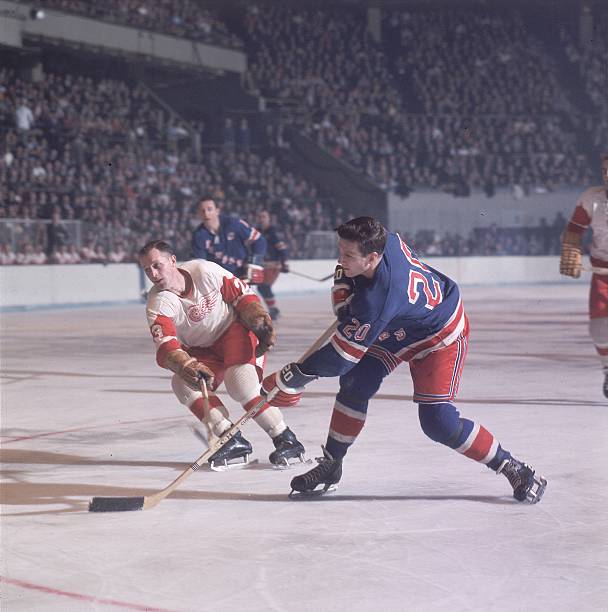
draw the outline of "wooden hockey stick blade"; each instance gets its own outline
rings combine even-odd
[[[89,512],[116,512],[142,510],[153,508],[177,488],[179,484],[200,468],[213,454],[227,443],[242,427],[247,421],[256,416],[266,403],[274,398],[279,389],[275,387],[266,397],[261,399],[258,403],[240,417],[235,423],[216,440],[212,442],[206,451],[171,483],[164,489],[152,495],[141,497],[93,497],[89,504]],[[324,344],[333,334],[339,322],[335,320],[330,326],[315,342],[298,361],[303,361]]]
[[[293,270],[290,270],[290,273],[307,279],[319,282],[323,282],[330,279],[334,276],[334,272],[328,275],[321,278],[319,278],[313,277],[303,273],[297,272]]]
[[[93,497],[89,505],[89,512],[114,512],[147,509],[154,507],[178,487],[180,483],[201,467],[209,458],[235,435],[247,421],[254,417],[277,392],[279,388],[275,389],[239,418],[231,427],[212,443],[206,451],[168,486],[158,493],[140,498],[136,497]]]

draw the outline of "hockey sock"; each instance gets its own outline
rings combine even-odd
[[[229,395],[236,401],[242,405],[246,412],[261,400],[259,393],[260,384],[256,368],[251,364],[239,364],[228,368],[225,373],[225,385]],[[254,420],[271,438],[283,432],[286,427],[280,408],[266,404],[258,413]]]
[[[384,377],[388,372],[383,361],[373,356],[366,355],[353,369],[340,377],[340,390],[336,397],[328,434],[326,449],[336,460],[344,457],[350,446],[354,443],[364,426],[367,414],[369,400],[377,392]]]
[[[361,431],[365,423],[367,406],[368,402],[360,402],[361,406],[351,407],[345,405],[339,400],[340,396],[339,393],[334,405],[326,446],[327,451],[336,459],[344,457],[348,449],[354,442]],[[351,405],[355,402],[349,401]]]
[[[486,465],[491,469],[496,470],[504,460],[512,456],[503,449],[493,435],[482,426],[466,418],[461,418],[454,405],[449,402],[428,404],[419,403],[419,418],[424,433],[433,440],[445,445],[470,458]]]
[[[206,424],[211,432],[217,436],[221,435],[224,431],[230,427],[229,414],[222,402],[215,394],[209,394],[209,410],[206,414],[204,407],[205,403],[202,397],[195,400],[189,407],[190,410],[198,419]]]
[[[266,408],[253,419],[271,438],[273,438],[282,433],[287,427],[280,409],[275,406],[266,405]],[[262,398],[259,397],[244,406],[244,410],[248,410]]]
[[[596,351],[600,358],[601,363],[605,373],[608,373],[608,318],[604,317],[597,318],[593,318],[589,320],[589,332],[595,347]]]

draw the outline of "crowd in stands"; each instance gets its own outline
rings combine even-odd
[[[585,92],[595,111],[593,115],[588,115],[586,127],[590,135],[593,146],[602,152],[608,148],[608,106],[606,90],[608,83],[608,69],[607,65],[608,51],[608,43],[605,34],[608,30],[608,7],[605,3],[594,6],[594,26],[588,39],[580,40],[580,34],[575,27],[568,28],[566,23],[560,30],[560,37],[565,49],[568,59],[580,76]]]
[[[230,32],[214,10],[203,6],[194,0],[105,0],[101,2],[94,0],[44,0],[36,3],[36,6],[77,14],[98,20],[102,20],[140,29],[145,29],[165,34],[193,39],[205,43],[234,48],[242,48],[242,41],[234,33]]]
[[[364,9],[296,8],[279,3],[244,4],[243,21],[250,79],[261,96],[293,103],[298,112],[283,119],[384,190],[406,196],[417,190],[442,190],[464,198],[476,190],[490,196],[500,189],[511,188],[515,197],[594,183],[596,171],[579,137],[586,129],[592,146],[603,148],[608,140],[608,113],[605,99],[607,43],[600,37],[590,45],[581,44],[571,26],[560,33],[569,62],[578,70],[594,113],[588,119],[578,112],[560,81],[555,60],[531,32],[518,9],[502,12],[492,8],[420,7],[383,10],[382,37],[377,41],[369,31]],[[256,150],[246,118],[217,118],[223,127],[224,145],[206,148],[198,158],[189,146],[192,126],[157,104],[143,85],[82,75],[68,70],[46,70],[41,80],[24,80],[7,67],[0,67],[0,218],[40,221],[8,239],[0,234],[0,263],[59,263],[131,261],[139,245],[158,235],[172,240],[181,259],[189,256],[197,195],[211,192],[226,210],[253,223],[259,206],[272,209],[273,221],[283,227],[294,257],[308,257],[306,237],[312,230],[330,231],[346,214],[321,198],[315,185],[281,165],[288,144],[279,125],[270,129],[277,157]],[[47,0],[46,7],[219,44],[241,45],[215,13],[192,0],[128,1]],[[555,243],[546,239],[545,228],[520,231],[502,229],[466,237],[423,232],[410,238],[421,252],[431,254],[534,254],[555,251]],[[608,30],[608,14],[597,14],[596,31]],[[72,222],[81,224],[82,235],[78,239],[67,229]]]
[[[198,195],[211,192],[229,212],[253,222],[260,206],[269,208],[284,229],[294,257],[307,256],[302,246],[309,231],[331,229],[336,221],[320,198],[314,185],[289,170],[283,170],[275,158],[233,146],[204,150],[202,162],[192,159],[190,150],[175,150],[166,145],[172,123],[168,113],[154,105],[144,89],[113,80],[96,81],[87,77],[47,72],[40,82],[26,82],[5,68],[0,71],[4,91],[0,100],[1,156],[0,161],[0,219],[50,219],[55,215],[66,221],[81,221],[87,229],[83,240],[92,239],[92,249],[81,249],[79,255],[83,261],[109,260],[108,250],[117,250],[127,260],[132,260],[139,246],[151,238],[160,236],[172,240],[180,257],[189,258],[191,233],[198,221],[194,213]],[[26,241],[18,245],[18,252],[40,251],[42,238],[39,231],[34,243]],[[29,109],[27,125],[18,125],[18,110],[22,105]],[[47,251],[47,260],[52,261],[67,253]]]
[[[541,191],[590,181],[592,174],[584,152],[579,152],[576,140],[577,119],[558,81],[552,59],[532,37],[517,10],[506,13],[450,8],[385,10],[383,44],[375,42],[367,29],[365,12],[318,9],[290,9],[281,5],[265,6],[263,12],[252,5],[245,20],[249,46],[250,72],[260,91],[268,97],[302,101],[309,113],[305,122],[297,126],[324,148],[356,168],[381,187],[407,196],[414,189],[434,188],[466,196],[473,189],[493,190],[502,187]]]
[[[537,225],[528,227],[499,227],[494,224],[488,227],[480,227],[472,228],[466,237],[456,232],[446,232],[442,235],[433,230],[423,230],[410,234],[406,228],[400,233],[404,238],[416,251],[419,256],[484,256],[499,255],[522,256],[557,255],[561,252],[561,238],[568,219],[561,213],[557,213],[550,224],[542,217]],[[588,245],[586,240],[583,248],[588,253]]]

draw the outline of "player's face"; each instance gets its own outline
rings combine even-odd
[[[347,277],[351,278],[359,275],[363,275],[371,278],[375,269],[373,264],[376,259],[374,253],[367,255],[362,255],[358,242],[346,240],[339,237],[338,244],[339,254],[338,263],[342,266]]]
[[[608,160],[603,160],[602,165],[602,175],[604,183],[604,185],[608,187]]]
[[[179,275],[177,268],[175,256],[160,251],[156,249],[152,249],[149,253],[140,258],[140,264],[149,280],[161,290],[170,290],[175,288],[176,280],[176,275]]]
[[[270,217],[268,212],[264,211],[263,211],[258,214],[258,225],[260,228],[265,229],[270,225]]]
[[[219,209],[213,200],[203,200],[199,203],[198,210],[199,216],[203,224],[209,229],[214,230],[219,226]]]

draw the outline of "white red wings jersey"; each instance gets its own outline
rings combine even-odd
[[[568,226],[568,230],[582,233],[590,226],[593,232],[593,236],[590,254],[593,259],[604,262],[608,267],[608,188],[604,186],[596,186],[588,189],[579,196],[577,204]]]
[[[146,314],[157,353],[157,361],[161,367],[165,367],[165,357],[168,352],[179,348],[200,347],[209,347],[217,341],[233,322],[240,308],[251,301],[259,301],[258,297],[247,285],[216,263],[204,260],[193,260],[180,264],[179,269],[186,279],[186,288],[185,295],[179,295],[167,290],[162,290],[152,287],[147,298]]]

